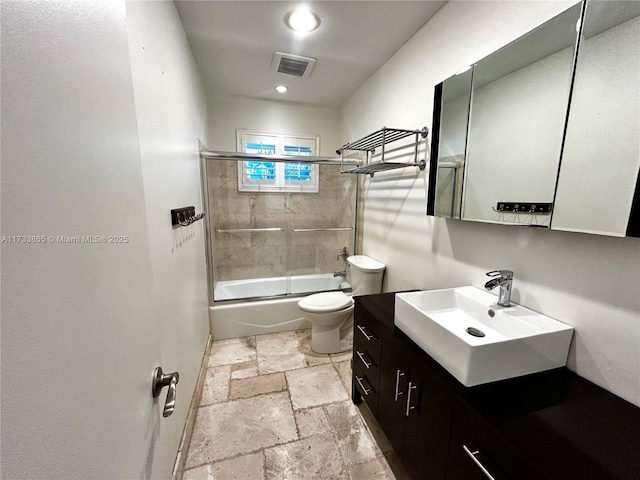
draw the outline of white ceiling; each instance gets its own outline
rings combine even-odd
[[[204,81],[207,94],[235,95],[335,107],[340,105],[430,19],[447,2],[443,1],[321,1],[306,3],[321,19],[321,25],[316,31],[305,34],[293,32],[283,23],[286,13],[302,3],[282,1],[211,1],[175,0],[176,6]],[[308,78],[300,78],[270,71],[272,55],[277,51],[316,58],[316,67]],[[273,90],[277,84],[285,84],[290,88],[286,94],[279,94]]]

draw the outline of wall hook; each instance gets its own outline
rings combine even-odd
[[[180,225],[181,226],[187,226],[205,217],[205,213],[203,212],[196,215],[194,206],[188,206],[190,207],[185,207],[171,210],[171,218],[172,226]]]

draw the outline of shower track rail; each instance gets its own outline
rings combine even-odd
[[[361,165],[361,161],[353,159],[345,159],[344,162],[341,158],[335,157],[309,156],[285,155],[261,155],[236,152],[214,151],[201,150],[200,154],[202,159],[223,160],[248,161],[282,162],[287,163],[306,163],[332,165],[336,165],[349,164],[355,166]]]

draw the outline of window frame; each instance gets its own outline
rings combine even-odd
[[[286,180],[285,175],[285,168],[286,162],[275,162],[275,180],[265,179],[249,179],[246,174],[248,161],[239,161],[238,166],[238,192],[271,193],[319,193],[319,169],[317,164],[311,164],[311,182],[304,181]],[[316,156],[320,146],[320,137],[316,135],[305,135],[285,134],[253,130],[237,129],[237,152],[245,152],[245,145],[249,143],[263,143],[267,145],[275,145],[275,155],[286,156],[285,147],[293,144],[312,149],[311,156]]]

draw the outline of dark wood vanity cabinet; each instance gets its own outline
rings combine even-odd
[[[563,480],[577,478],[584,480],[640,480],[640,409],[565,369],[559,369],[510,380],[469,388],[463,386],[397,328],[393,324],[395,293],[355,297],[354,341],[352,397],[355,403],[364,400],[382,428],[410,477],[416,480],[485,480],[489,478],[519,480]]]
[[[522,462],[522,469],[518,470],[518,456],[509,450],[509,446],[491,436],[490,430],[480,427],[469,412],[460,407],[454,416],[454,407],[459,401],[433,361],[407,350],[402,343],[394,341],[405,336],[400,332],[388,329],[379,321],[385,317],[393,322],[393,309],[375,308],[374,297],[368,297],[363,304],[357,297],[354,322],[353,397],[355,402],[365,400],[412,479],[455,480],[486,479],[484,468],[497,480],[502,478],[527,479],[539,478],[525,468],[526,462]]]
[[[429,370],[420,364],[413,362],[376,333],[371,315],[365,308],[356,308],[354,340],[354,401],[365,400],[377,419],[398,456],[402,459],[406,471],[414,478],[444,479],[447,459],[451,418],[452,414],[448,399],[437,380]],[[379,339],[380,352],[376,370],[378,377],[376,393],[365,394],[361,385],[363,374],[363,355],[370,340],[362,341],[362,330]],[[364,359],[372,357],[368,354]]]

